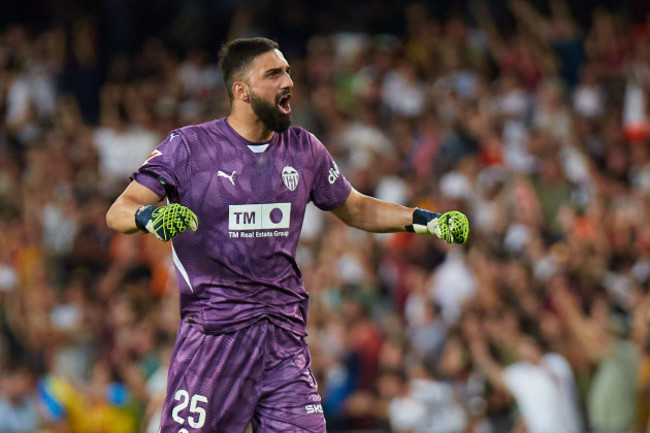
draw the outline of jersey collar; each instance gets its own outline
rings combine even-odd
[[[224,120],[225,129],[228,135],[234,143],[243,145],[252,152],[255,153],[261,153],[271,148],[274,144],[278,142],[280,133],[274,133],[270,141],[266,142],[253,142],[248,140],[239,134],[229,123],[227,116]]]

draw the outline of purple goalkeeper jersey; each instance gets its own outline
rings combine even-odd
[[[136,181],[172,202],[186,206],[196,213],[199,223],[197,232],[186,231],[172,239],[172,252],[179,286],[181,317],[202,326],[205,332],[220,333],[241,329],[263,318],[300,335],[305,335],[308,295],[302,284],[302,277],[295,260],[295,253],[307,203],[311,201],[322,210],[332,210],[343,204],[351,191],[351,185],[340,172],[325,147],[314,135],[299,127],[290,127],[285,133],[275,133],[267,147],[244,139],[228,124],[227,119],[219,119],[207,123],[180,128],[172,132],[157,148],[133,176]]]

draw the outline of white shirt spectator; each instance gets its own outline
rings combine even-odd
[[[374,194],[376,198],[387,201],[403,205],[407,205],[410,198],[410,193],[409,186],[402,177],[395,176],[385,176],[381,178],[375,190]]]
[[[429,290],[434,300],[441,306],[442,316],[446,323],[451,324],[455,323],[459,317],[462,304],[468,299],[472,298],[476,292],[476,281],[469,267],[465,264],[463,256],[461,252],[457,250],[452,250],[447,255],[446,259],[438,268],[434,276]]]
[[[373,153],[386,153],[392,151],[392,146],[390,141],[382,131],[375,127],[361,122],[355,121],[348,124],[338,137],[342,146],[350,151],[349,161],[352,166],[359,168],[367,168],[372,164],[373,158]]]
[[[561,355],[557,353],[547,353],[543,358],[544,365],[552,372],[556,379],[559,390],[561,402],[561,415],[568,431],[575,432],[579,432],[583,431],[583,423],[578,404],[578,398],[574,375],[568,361]]]
[[[515,399],[524,422],[529,433],[578,433],[582,430],[575,397],[575,386],[573,382],[573,376],[564,358],[557,354],[548,354],[543,357],[542,365],[536,365],[526,362],[517,362],[506,367],[503,375],[506,386]]]
[[[456,401],[451,384],[422,379],[411,380],[408,396],[396,398],[391,401],[389,407],[389,416],[392,431],[410,431],[418,433],[457,433],[464,432],[467,427],[467,415],[460,404]]]
[[[187,60],[180,65],[178,73],[180,79],[183,84],[186,95],[199,96],[203,91],[213,89],[221,84],[221,75],[217,66],[212,64],[203,65],[198,61]]]
[[[11,123],[23,121],[28,117],[29,111],[32,107],[36,110],[37,116],[42,119],[46,119],[51,117],[55,114],[56,96],[56,86],[52,75],[48,73],[47,69],[44,65],[36,64],[31,64],[26,70],[14,79],[8,89],[7,102],[7,123]]]
[[[43,210],[42,219],[43,230],[42,228],[43,244],[50,252],[57,254],[62,254],[69,253],[72,249],[75,240],[80,227],[73,210],[74,204],[69,201],[57,203],[48,203]],[[69,198],[64,200],[73,200]]]
[[[382,103],[397,115],[408,117],[417,117],[423,113],[425,102],[425,92],[424,85],[417,80],[411,79],[401,71],[390,71],[387,75],[383,83]]]
[[[38,417],[33,402],[24,396],[19,403],[11,403],[4,398],[0,399],[0,431],[4,433],[30,433],[35,431],[39,428]]]
[[[528,111],[528,95],[523,89],[517,88],[513,88],[498,96],[497,104],[500,114],[515,119],[524,119]]]
[[[16,287],[18,283],[18,276],[13,266],[7,263],[0,263],[0,291],[8,292],[13,291]]]
[[[599,117],[604,113],[605,99],[604,93],[600,87],[596,85],[592,85],[590,86],[578,86],[573,93],[572,101],[574,110],[582,117],[589,118]]]
[[[117,184],[128,182],[128,178],[136,169],[142,165],[159,142],[157,135],[141,127],[134,126],[122,131],[106,127],[98,128],[94,135],[93,143],[99,155],[99,169],[102,180],[109,190]]]
[[[504,160],[507,168],[513,171],[530,173],[534,170],[536,163],[536,158],[529,154],[527,149],[528,133],[527,129],[524,123],[520,121],[510,120],[506,120],[503,125],[503,132],[502,136],[504,144]]]

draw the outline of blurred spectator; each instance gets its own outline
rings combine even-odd
[[[33,378],[30,373],[22,369],[17,369],[11,372],[7,372],[0,385],[1,392],[0,397],[0,431],[10,433],[27,433],[36,431],[41,425],[37,411],[35,402]]]
[[[515,335],[512,348],[515,362],[503,367],[497,364],[490,353],[484,337],[475,319],[467,319],[465,327],[473,358],[479,367],[489,378],[495,387],[506,390],[514,397],[527,431],[534,432],[582,432],[582,424],[578,406],[577,396],[573,374],[567,360],[557,353],[545,353],[535,339],[522,335]],[[503,334],[491,334],[495,338],[503,337]]]

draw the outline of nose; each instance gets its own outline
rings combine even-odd
[[[292,88],[294,84],[292,79],[290,75],[287,73],[284,74],[284,79],[282,85],[282,89],[287,88],[291,89]]]

